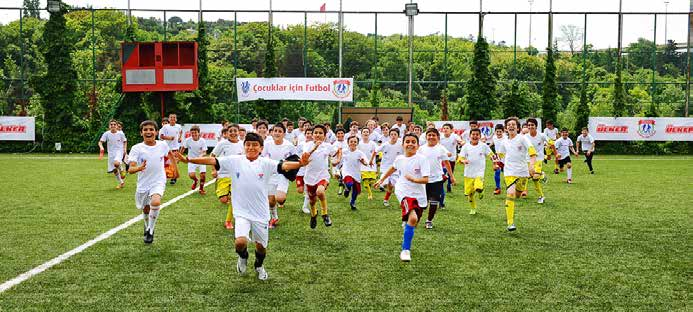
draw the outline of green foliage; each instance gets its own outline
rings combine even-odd
[[[23,3],[23,9],[24,7],[23,16],[26,17],[30,17],[38,19],[40,19],[40,0],[24,0]]]
[[[474,57],[472,63],[473,75],[467,86],[466,94],[465,96],[467,104],[465,111],[465,118],[481,120],[490,118],[492,109],[496,107],[495,78],[489,70],[490,60],[488,44],[483,36],[479,36],[474,48]]]
[[[529,103],[530,101],[528,91],[526,85],[521,85],[517,80],[513,80],[510,84],[510,90],[506,90],[506,92],[502,92],[501,102],[502,108],[502,114],[499,114],[499,118],[514,116],[522,118],[529,117],[530,115]]]
[[[587,84],[583,83],[581,86],[579,103],[576,110],[576,123],[574,129],[576,134],[580,131],[583,127],[587,127],[588,125],[590,113],[590,109],[588,101],[587,92]]]
[[[616,74],[614,82],[613,107],[613,116],[618,117],[627,116],[626,105],[626,96],[623,85],[622,79],[622,75],[621,64],[617,64],[616,68]]]
[[[545,72],[542,87],[542,116],[544,120],[556,120],[558,97],[558,88],[556,82],[556,76],[555,53],[554,49],[549,47],[547,50]]]

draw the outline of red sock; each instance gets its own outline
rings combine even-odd
[[[386,192],[384,199],[385,200],[389,200],[390,196],[391,196],[391,192]]]
[[[198,181],[197,177],[195,176],[190,178],[192,179],[194,183],[197,183]]]
[[[205,178],[203,175],[200,179],[200,185],[199,189],[202,190],[204,190]]]

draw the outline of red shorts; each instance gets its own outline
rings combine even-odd
[[[297,188],[302,188],[304,184],[303,176],[296,176],[296,178],[295,180]]]
[[[345,176],[343,179],[344,184],[346,184],[353,183],[353,187],[352,191],[356,192],[357,195],[361,193],[361,183],[356,181],[353,177],[349,176]]]
[[[410,197],[406,197],[401,201],[400,206],[402,210],[402,216],[404,222],[406,217],[407,219],[409,214],[412,210],[417,214],[418,219],[420,220],[423,213],[424,208],[420,207],[417,199]]]
[[[308,195],[310,198],[315,197],[317,194],[317,188],[322,185],[326,190],[329,184],[330,183],[326,180],[320,180],[317,184],[313,185],[307,185],[306,183],[306,187]]]

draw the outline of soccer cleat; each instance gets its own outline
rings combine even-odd
[[[400,257],[401,261],[406,262],[410,262],[411,260],[411,254],[410,250],[402,250],[400,254]]]
[[[570,184],[572,184],[572,179],[567,179],[567,183]]]
[[[249,259],[244,259],[240,257],[238,259],[236,268],[238,273],[241,275],[243,275],[246,273],[247,269],[247,260]]]
[[[197,181],[194,181],[191,187],[191,190],[195,190],[197,187]]]
[[[544,197],[539,197],[537,201],[538,204],[543,204],[545,199]]]
[[[527,191],[523,191],[521,194],[521,198],[526,198],[528,194]]]
[[[510,233],[511,232],[516,230],[516,226],[513,224],[512,224],[508,226],[507,229]]]
[[[206,195],[206,191],[203,189],[201,189],[198,191],[200,195]]]
[[[433,224],[432,221],[426,221],[425,224],[425,228],[427,229],[431,229],[433,228]]]
[[[306,214],[310,214],[310,209],[308,207],[304,206],[302,209],[302,212]]]
[[[144,243],[146,244],[150,244],[152,243],[154,239],[154,235],[148,232],[145,235],[144,239]]]
[[[352,211],[356,211],[357,209],[356,205],[354,204],[350,204],[351,209]]]
[[[367,199],[370,200],[374,199],[373,198],[372,194],[369,194]]]
[[[406,221],[402,221],[402,228],[404,228],[406,224]]]
[[[380,186],[379,188],[380,192],[384,192],[385,190],[384,186]]]
[[[498,195],[501,194],[501,190],[500,188],[496,188],[494,191],[494,195]]]
[[[225,228],[229,230],[234,229],[234,227],[231,221],[225,221]]]
[[[389,201],[385,200],[383,200],[383,205],[387,207],[388,205],[389,207]]]
[[[310,227],[311,229],[315,229],[317,225],[317,215],[315,216],[311,216],[310,221]]]
[[[171,179],[170,182],[171,185],[175,185],[176,181],[176,179]]]
[[[549,163],[548,162],[547,159],[544,159],[543,162],[545,164]]]
[[[338,188],[337,195],[342,195],[344,190],[343,191],[343,187],[339,186],[341,187]]]
[[[349,188],[345,188],[344,193],[343,191],[343,195],[345,198],[349,197],[350,191],[350,189]]]
[[[559,174],[559,169],[554,169],[554,174]]]
[[[332,226],[332,222],[328,214],[324,214],[326,215],[322,215],[323,221],[325,226],[327,227]]]
[[[590,171],[591,175],[592,174],[596,173],[594,171]]]
[[[471,209],[469,213],[469,215],[476,215],[476,213],[477,213],[475,209]]]
[[[279,219],[272,218],[269,222],[269,228],[272,229],[276,228],[276,226],[279,221]]]
[[[117,186],[116,187],[117,190],[119,190],[123,188],[124,186],[124,182],[121,183]]]
[[[447,186],[447,188],[446,192],[448,193],[452,193],[452,188],[449,186]]]
[[[263,266],[255,268],[255,272],[256,271],[258,275],[257,274],[258,279],[264,281],[268,279],[268,274],[265,270]]]

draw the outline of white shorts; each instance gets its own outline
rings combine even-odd
[[[261,244],[265,249],[268,245],[269,232],[268,229],[268,222],[251,221],[242,217],[235,217],[235,224],[234,226],[235,238],[244,237],[255,242]]]
[[[271,177],[269,182],[267,186],[268,194],[273,196],[277,194],[277,192],[282,192],[286,194],[288,190],[289,184],[289,180],[284,177],[284,176],[280,174],[276,174]]]
[[[108,155],[108,172],[112,172],[115,168],[114,162],[119,161],[122,165],[123,161],[123,153],[122,149],[117,151],[109,152]]]
[[[198,164],[188,163],[188,173],[195,173],[198,168],[200,173],[206,173],[206,165],[202,165]]]
[[[394,186],[396,183],[399,177],[398,173],[396,172],[391,175],[384,181],[383,182],[383,186],[386,185],[390,184]],[[384,174],[386,172],[382,172],[380,177],[381,179]]]
[[[163,198],[165,188],[165,184],[157,184],[152,187],[148,192],[135,192],[135,200],[136,208],[142,210],[145,206],[150,205],[152,195],[159,194]]]

